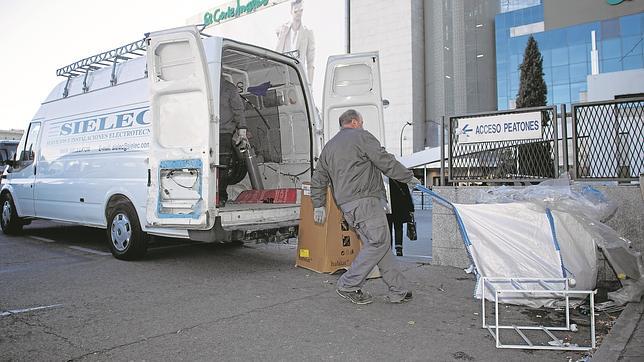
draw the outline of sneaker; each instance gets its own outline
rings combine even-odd
[[[403,298],[399,299],[398,298],[394,299],[393,300],[391,296],[386,297],[388,298],[389,303],[397,304],[405,302],[408,302],[412,300],[413,296],[411,291],[408,291]]]
[[[396,256],[403,256],[403,254],[402,247],[396,247]]]
[[[372,296],[368,293],[361,291],[363,290],[351,291],[343,291],[336,289],[337,294],[343,298],[347,299],[353,303],[360,305],[364,305],[369,304],[373,302]]]

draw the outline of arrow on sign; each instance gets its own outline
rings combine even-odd
[[[472,128],[468,128],[469,124],[466,124],[462,129],[462,134],[463,134],[467,136],[469,135],[466,133],[473,131],[473,129]]]

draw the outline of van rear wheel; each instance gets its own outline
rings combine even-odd
[[[132,260],[139,259],[144,256],[147,250],[147,236],[141,229],[138,217],[133,206],[130,202],[124,200],[120,200],[108,206],[107,213],[107,237],[112,255],[118,259],[125,260]]]
[[[12,235],[19,234],[22,230],[23,224],[17,214],[14,202],[12,196],[8,192],[0,197],[2,207],[0,219],[0,225],[2,229],[5,234]]]

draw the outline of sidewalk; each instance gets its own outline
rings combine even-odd
[[[457,320],[469,314],[469,325],[461,323],[462,330],[458,327],[459,323],[452,324],[448,327],[443,324],[436,330],[445,333],[455,333],[468,342],[461,345],[461,351],[467,356],[477,360],[514,360],[518,358],[525,360],[620,361],[644,361],[644,328],[643,321],[644,303],[632,303],[627,306],[608,332],[605,326],[610,325],[615,317],[614,313],[612,319],[605,314],[596,315],[596,335],[599,348],[593,352],[580,352],[560,351],[496,349],[493,338],[481,327],[480,302],[472,297],[475,277],[458,268],[423,264],[412,258],[403,257],[399,259],[402,268],[414,286],[421,296],[432,296],[434,308],[440,311],[443,318]],[[504,305],[500,313],[506,321],[510,320],[520,324],[557,324],[562,317],[561,312],[550,309],[534,309],[518,306]],[[572,320],[582,326],[576,334],[564,333],[557,336],[572,337],[575,344],[586,345],[590,343],[587,319],[576,309],[571,311]],[[381,281],[373,280],[367,284],[367,288],[382,293]],[[506,342],[523,344],[521,340],[512,340],[515,336],[508,334],[502,336]],[[456,318],[456,311],[447,305],[458,305],[457,310],[464,312]],[[457,351],[450,356],[456,360],[461,356]],[[546,340],[535,334],[534,341]],[[493,317],[493,311],[488,309],[487,317]],[[435,333],[427,333],[430,341]],[[414,304],[427,302],[415,299]],[[448,344],[454,349],[454,344]],[[439,353],[442,358],[446,356]]]
[[[644,308],[644,303],[629,303],[620,316],[608,334],[604,339],[599,349],[593,356],[592,361],[644,361],[644,320],[643,316]]]

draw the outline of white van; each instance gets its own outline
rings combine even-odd
[[[265,49],[217,37],[202,37],[196,27],[184,27],[148,34],[145,39],[77,62],[58,70],[57,74],[67,78],[54,89],[38,110],[19,144],[16,156],[5,174],[0,196],[2,206],[1,227],[8,234],[21,232],[23,225],[36,218],[62,221],[105,229],[112,253],[116,258],[129,260],[142,257],[147,251],[147,234],[176,237],[211,242],[291,237],[296,235],[299,218],[299,191],[303,183],[310,180],[320,148],[322,130],[303,70],[296,59]],[[219,164],[219,93],[221,76],[237,86],[246,103],[245,115],[264,189],[241,202],[231,202],[222,207],[217,206],[217,172],[223,172]],[[367,129],[383,139],[382,103],[377,53],[329,57],[325,87],[324,115],[330,120],[324,130],[329,138],[336,132],[338,115],[348,108],[356,108],[365,115]],[[227,171],[235,180],[227,187],[232,201],[252,189],[244,162],[240,161]],[[278,200],[273,197],[257,198],[262,194],[285,196]]]

